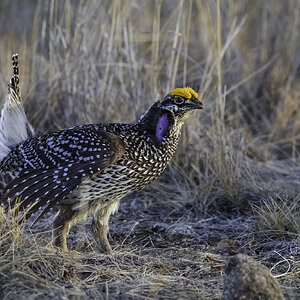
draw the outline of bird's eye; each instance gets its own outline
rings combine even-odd
[[[176,96],[174,100],[175,104],[180,104],[184,103],[184,99],[181,97],[177,96],[177,98]]]

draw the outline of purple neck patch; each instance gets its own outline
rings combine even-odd
[[[168,129],[169,125],[168,118],[167,119],[167,114],[163,114],[159,119],[156,128],[156,137],[158,141],[162,141],[164,133]]]

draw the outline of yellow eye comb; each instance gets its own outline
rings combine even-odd
[[[171,96],[181,96],[188,99],[192,98],[193,95],[196,98],[198,98],[198,93],[196,93],[193,89],[189,87],[184,87],[186,88],[178,88],[174,89],[170,92]]]

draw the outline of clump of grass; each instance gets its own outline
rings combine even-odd
[[[261,206],[254,206],[255,215],[256,213],[259,219],[258,220],[257,225],[260,231],[264,232],[268,235],[274,234],[283,235],[285,234],[290,235],[294,235],[299,238],[300,234],[300,198],[299,196],[293,199],[280,197],[275,195],[274,196],[270,195],[267,199],[262,200]]]

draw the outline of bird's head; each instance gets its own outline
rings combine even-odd
[[[183,123],[194,109],[203,109],[203,104],[198,98],[198,94],[193,89],[189,87],[184,88],[177,88],[173,90],[168,94],[164,98],[164,99],[159,101],[158,105],[162,110],[169,111],[173,116],[175,120],[179,124]]]
[[[158,141],[161,141],[171,128],[177,128],[176,131],[179,130],[192,111],[203,108],[202,102],[198,99],[198,95],[193,89],[189,87],[183,88],[177,88],[173,90],[168,94],[161,100],[157,100],[143,116],[140,120],[140,123],[144,124],[151,132],[152,129],[154,134]]]

